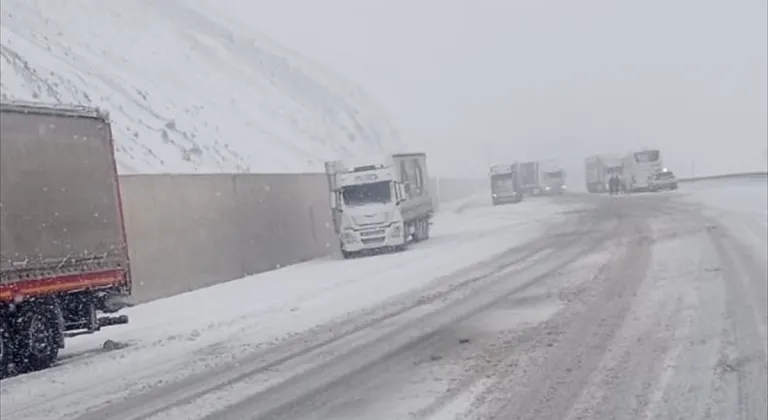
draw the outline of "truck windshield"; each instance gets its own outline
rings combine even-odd
[[[358,206],[375,203],[387,203],[392,201],[391,195],[392,195],[390,181],[383,181],[379,182],[342,187],[342,193],[344,204],[348,206]]]
[[[638,152],[634,154],[635,161],[639,163],[646,163],[655,162],[659,160],[659,150],[650,150],[648,151]]]
[[[491,186],[493,191],[500,190],[514,190],[516,178],[515,174],[509,173],[511,174],[507,174],[495,175],[491,176]]]
[[[606,169],[606,173],[610,175],[616,174],[621,175],[622,173],[622,168],[621,166],[618,166],[614,167],[609,167]]]
[[[545,171],[544,176],[548,179],[558,180],[562,178],[562,171],[552,171],[548,172],[546,172]]]

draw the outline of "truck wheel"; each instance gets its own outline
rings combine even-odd
[[[426,240],[430,238],[430,224],[428,219],[424,219],[423,221],[424,229],[423,235],[423,239]]]
[[[57,324],[54,316],[40,306],[35,306],[25,309],[16,324],[14,333],[15,365],[24,371],[33,371],[48,368],[56,361],[59,349],[57,337],[59,333]]]

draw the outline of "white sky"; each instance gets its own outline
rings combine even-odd
[[[666,165],[687,176],[695,165],[697,174],[764,168],[763,151],[768,140],[768,39],[765,0],[559,0],[389,0],[227,0],[232,16],[362,85],[389,112],[411,148],[427,150],[432,172],[444,175],[486,174],[489,163],[542,158],[558,158],[570,173],[580,177],[583,158],[590,154],[624,152],[644,146],[661,148]],[[195,0],[220,6],[224,3],[215,0]]]

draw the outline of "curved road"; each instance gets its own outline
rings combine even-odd
[[[252,419],[355,419],[726,419],[763,420],[768,418],[768,370],[765,237],[760,247],[743,240],[740,230],[675,193],[616,197],[570,197],[565,200],[586,200],[590,206],[535,240],[486,263],[465,269],[441,280],[427,290],[417,291],[370,310],[369,315],[345,320],[305,334],[217,370],[137,392],[129,398],[97,407],[85,415],[66,417],[84,420],[185,419],[233,420]],[[38,408],[7,412],[8,418],[33,418]],[[742,228],[765,233],[765,225],[755,226]]]

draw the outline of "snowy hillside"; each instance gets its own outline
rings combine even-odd
[[[321,171],[324,159],[399,148],[399,135],[375,104],[355,85],[260,34],[257,29],[238,24],[217,13],[203,12],[179,0],[98,0],[2,0],[1,92],[4,98],[99,105],[111,111],[122,172],[131,173],[248,171],[259,172],[288,172]]]

